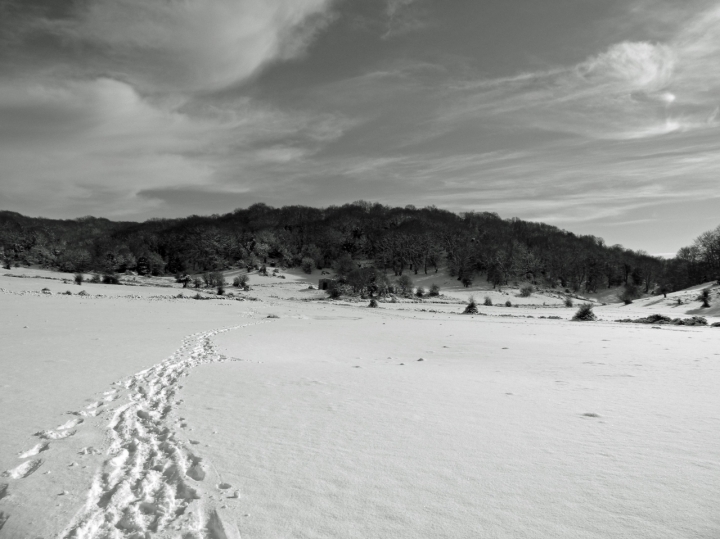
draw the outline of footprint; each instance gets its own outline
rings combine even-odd
[[[23,453],[18,455],[18,458],[23,459],[36,455],[49,449],[50,445],[48,442],[43,442],[37,444],[29,450]]]
[[[0,500],[7,496],[8,490],[8,485],[3,483],[4,484],[0,484]]]
[[[584,413],[583,416],[592,418],[596,418],[600,417],[599,414],[595,413]]]
[[[187,470],[186,475],[197,481],[201,481],[205,479],[206,473],[201,464],[201,459],[196,457],[191,459],[193,463],[191,467]]]
[[[7,514],[1,511],[0,512],[0,530],[2,530],[2,529],[9,518],[10,515]]]
[[[42,439],[55,440],[59,440],[67,438],[76,434],[76,431],[62,430],[64,431],[53,431],[42,431],[34,434]]]
[[[14,479],[19,479],[27,477],[33,473],[41,466],[43,462],[41,459],[37,459],[38,460],[24,462],[15,468],[3,472],[2,476],[7,477]]]
[[[221,490],[225,490],[231,488],[232,486],[231,484],[224,482],[223,482],[219,484],[218,483],[217,488]]]
[[[65,430],[73,428],[80,424],[84,422],[84,421],[85,420],[77,418],[79,419],[73,419],[68,421],[62,425],[58,426],[56,430]]]

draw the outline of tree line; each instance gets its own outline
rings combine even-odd
[[[575,234],[546,224],[499,217],[496,213],[480,212],[454,213],[434,207],[394,207],[360,201],[349,204],[320,208],[293,206],[274,208],[261,203],[223,215],[197,216],[175,219],[153,219],[143,222],[118,222],[92,217],[64,220],[27,217],[13,212],[0,212],[0,259],[6,265],[35,265],[67,272],[163,274],[200,274],[238,268],[258,268],[268,263],[289,267],[301,267],[307,271],[335,266],[342,260],[362,261],[395,276],[446,271],[469,287],[480,275],[498,287],[518,280],[588,292],[624,285],[635,286],[646,292],[676,290],[720,277],[720,227],[700,236],[693,245],[680,250],[675,258],[667,260],[617,245],[607,246],[601,237]]]

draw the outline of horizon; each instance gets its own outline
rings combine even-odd
[[[6,1],[0,7],[0,208],[24,214],[66,220],[86,215],[130,221],[221,213],[256,203],[326,207],[364,198],[392,206],[437,206],[455,213],[476,211],[546,223],[577,234],[601,236],[605,241],[667,258],[717,224],[719,158],[715,149],[720,117],[720,80],[709,67],[720,52],[720,1],[690,0],[681,6],[668,0],[642,0],[594,2],[519,0],[515,2],[461,0],[451,5],[429,0],[195,0],[191,2],[148,2],[144,0],[98,0],[93,3],[43,0],[31,3]]]

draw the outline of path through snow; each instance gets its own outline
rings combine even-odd
[[[183,401],[176,399],[182,378],[188,376],[191,369],[201,364],[228,361],[228,357],[217,353],[211,341],[212,336],[264,322],[254,322],[246,324],[193,334],[186,338],[178,350],[161,363],[114,384],[115,388],[104,393],[103,398],[72,414],[78,416],[54,429],[35,433],[43,441],[18,456],[23,459],[34,457],[49,449],[52,444],[74,435],[84,422],[83,417],[93,417],[105,413],[111,418],[107,426],[110,442],[104,461],[94,477],[84,506],[60,534],[60,539],[135,538],[180,536],[184,539],[230,539],[239,538],[235,524],[223,515],[203,485],[209,465],[179,438],[178,427],[186,426],[182,419],[170,416],[174,408]],[[1,474],[12,481],[26,478],[42,466],[44,460],[35,457]],[[0,497],[5,497],[11,488],[12,483],[0,485]],[[112,410],[108,404],[122,399],[127,401]],[[11,515],[0,513],[0,528]],[[84,448],[91,454],[94,448]]]

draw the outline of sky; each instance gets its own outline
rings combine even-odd
[[[126,220],[224,213],[259,202],[275,206],[295,204],[322,206],[365,200],[391,205],[435,206],[457,212],[486,211],[549,224],[655,254],[671,254],[720,222],[720,0],[293,0],[0,0],[0,208],[35,216],[69,218],[90,215]]]

